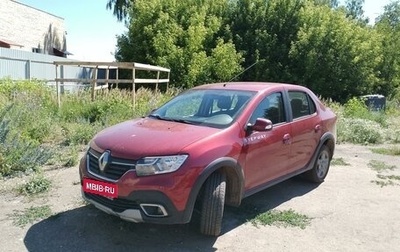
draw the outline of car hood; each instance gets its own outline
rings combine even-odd
[[[128,121],[112,126],[98,133],[91,142],[91,146],[99,151],[110,150],[113,156],[122,158],[137,159],[147,156],[164,155],[171,155],[181,153],[182,149],[194,142],[204,138],[221,130],[214,128],[187,124],[148,118],[142,118]]]

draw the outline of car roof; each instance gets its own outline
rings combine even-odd
[[[264,91],[272,88],[281,87],[285,87],[289,89],[298,88],[296,89],[301,88],[301,89],[305,88],[302,86],[291,84],[281,83],[267,82],[229,82],[225,83],[216,83],[197,86],[192,89],[222,89],[237,90],[254,91],[258,92],[260,91]]]

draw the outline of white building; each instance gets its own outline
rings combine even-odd
[[[67,52],[66,33],[64,26],[64,19],[46,12],[24,4],[14,0],[0,0],[0,47],[22,50],[32,52],[41,53],[65,57],[70,53]]]

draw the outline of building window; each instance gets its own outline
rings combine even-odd
[[[32,48],[32,52],[35,53],[42,53],[42,49],[40,48]]]

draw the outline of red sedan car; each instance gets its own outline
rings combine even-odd
[[[301,86],[277,83],[236,82],[205,85],[188,90],[177,96],[145,117],[124,122],[101,131],[92,139],[87,154],[81,159],[80,172],[83,198],[103,211],[129,221],[168,224],[186,223],[190,221],[195,207],[200,213],[200,231],[207,235],[220,235],[224,204],[239,206],[242,199],[291,177],[301,174],[313,182],[322,183],[327,175],[335,147],[336,117],[332,111],[324,106],[310,90]]]

